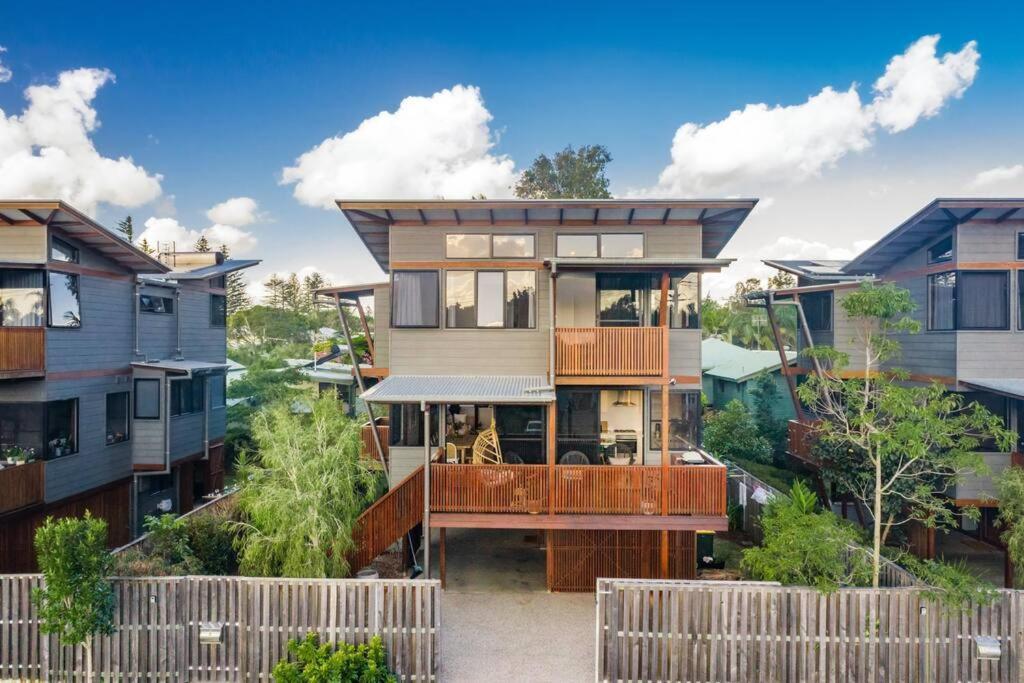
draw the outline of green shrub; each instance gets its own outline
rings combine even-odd
[[[172,514],[155,516],[146,516],[144,520],[144,527],[148,535],[146,546],[152,556],[161,560],[171,567],[178,568],[176,573],[185,574],[200,573],[200,564],[189,544],[186,519]]]
[[[229,575],[237,573],[238,564],[236,553],[233,546],[235,535],[235,529],[230,520],[229,515],[219,512],[201,513],[186,517],[186,530],[187,542],[198,563],[200,573],[214,575]]]
[[[703,441],[705,448],[718,457],[730,457],[746,459],[761,463],[772,463],[773,449],[771,442],[760,433],[753,417],[744,404],[737,399],[732,399],[723,410],[714,412],[708,416],[705,423]]]
[[[281,683],[397,683],[397,678],[387,665],[385,648],[379,636],[373,636],[368,644],[358,645],[339,643],[336,648],[328,644],[321,644],[317,633],[308,633],[303,640],[290,640],[288,647],[290,658],[279,661],[275,666],[272,673],[274,681]]]

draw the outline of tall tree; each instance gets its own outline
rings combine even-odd
[[[283,306],[289,310],[296,312],[303,313],[308,312],[308,308],[305,304],[302,294],[302,287],[296,273],[292,273],[285,279],[282,291]]]
[[[139,249],[145,253],[152,256],[155,252],[155,249],[151,246],[146,238],[142,238],[138,245]]]
[[[285,280],[280,277],[277,273],[274,273],[263,283],[267,291],[267,299],[265,304],[273,308],[284,308],[284,296]]]
[[[983,440],[991,439],[1010,451],[1014,435],[1003,427],[1001,420],[976,403],[964,404],[963,395],[947,391],[938,383],[925,387],[906,385],[907,373],[887,366],[901,351],[894,335],[918,333],[919,323],[909,316],[916,307],[908,291],[891,284],[864,283],[840,303],[850,320],[864,367],[849,372],[849,356],[825,345],[806,351],[824,366],[825,372],[811,375],[798,389],[801,399],[820,420],[814,427],[820,442],[816,450],[823,461],[823,472],[844,492],[856,497],[869,511],[873,534],[872,554],[873,586],[878,587],[881,550],[892,530],[915,520],[928,526],[951,525],[957,519],[948,505],[948,494],[964,474],[985,474],[986,468],[978,449]],[[977,508],[963,508],[966,513],[977,516]]]
[[[305,276],[302,283],[302,294],[307,306],[312,310],[315,308],[316,290],[329,286],[328,282],[321,273],[315,271]]]
[[[205,235],[201,235],[194,245],[194,250],[198,252],[207,252],[211,251],[211,247],[208,240]]]
[[[132,217],[129,215],[118,222],[118,230],[126,241],[130,243],[134,242],[134,231]]]
[[[608,188],[609,182],[604,169],[613,159],[604,145],[585,145],[575,150],[571,145],[556,154],[553,159],[544,154],[539,155],[523,173],[515,187],[515,196],[524,199],[602,199],[611,198]]]
[[[767,279],[767,288],[773,290],[784,289],[796,286],[797,281],[794,275],[785,271],[778,271]]]
[[[227,311],[229,315],[248,308],[252,305],[251,299],[248,294],[246,288],[246,280],[241,271],[230,272],[226,277],[227,293]],[[226,261],[229,257],[230,253],[227,245],[222,244],[219,249],[224,255]]]
[[[39,609],[42,633],[57,634],[62,644],[83,646],[87,681],[93,678],[92,643],[95,635],[113,633],[114,591],[108,577],[113,559],[107,550],[107,524],[105,520],[93,518],[87,510],[84,517],[49,518],[36,532],[34,542],[39,566],[44,578],[43,587],[35,590],[33,599]]]

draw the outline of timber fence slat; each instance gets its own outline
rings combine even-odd
[[[378,633],[386,646],[390,666],[406,681],[437,681],[441,608],[439,582],[422,580],[337,580],[194,576],[115,579],[115,633],[95,639],[92,649],[96,681],[270,681],[271,668],[287,654],[287,640],[303,637],[309,631],[318,632],[324,642],[364,643]],[[30,592],[42,584],[40,575],[0,575],[0,680],[85,680],[82,649],[61,646],[55,637],[42,635]],[[223,624],[223,642],[218,645],[200,644],[199,635],[202,624]]]
[[[941,683],[948,681],[983,683],[1023,680],[1024,668],[1024,598],[1021,591],[1000,591],[992,605],[975,605],[958,614],[949,611],[918,588],[842,589],[826,596],[812,589],[753,582],[705,582],[598,579],[596,675],[600,681],[686,681],[690,683],[780,681],[826,681],[840,683],[886,682]],[[983,635],[998,638],[1002,653],[999,661],[979,660],[974,638]]]

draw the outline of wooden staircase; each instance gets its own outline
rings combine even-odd
[[[354,536],[357,548],[348,559],[353,573],[370,564],[374,559],[400,540],[423,520],[424,499],[423,501],[424,468],[420,466],[363,512],[357,520]]]

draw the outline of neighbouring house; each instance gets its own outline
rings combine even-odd
[[[756,378],[763,373],[770,375],[776,387],[776,399],[773,405],[773,414],[779,419],[788,420],[796,417],[788,392],[788,388],[781,372],[781,358],[776,350],[747,349],[716,338],[703,339],[701,346],[702,378],[703,392],[710,406],[722,410],[732,399],[738,399],[753,411],[755,404],[753,390]],[[786,350],[787,365],[796,364],[797,353],[791,350]]]
[[[34,569],[33,531],[48,516],[76,515],[88,510],[108,521],[110,543],[121,545],[138,533],[143,515],[161,511],[186,511],[202,496],[222,486],[225,417],[226,275],[259,262],[226,260],[220,252],[180,253],[170,248],[153,258],[65,203],[57,201],[0,201],[0,460],[29,458],[34,461],[0,468],[0,572]]]
[[[769,306],[799,305],[811,338],[801,331],[798,344],[801,349],[809,344],[830,345],[849,354],[851,371],[863,370],[863,361],[841,301],[866,278],[892,283],[909,290],[917,306],[912,316],[920,323],[921,333],[896,337],[902,345],[902,354],[890,364],[907,370],[910,382],[937,382],[1002,416],[1007,427],[1024,435],[1024,200],[1020,199],[935,199],[849,262],[768,261],[764,263],[796,275],[798,287],[764,293]],[[983,514],[978,524],[964,516],[962,530],[985,542],[999,546],[998,502],[992,476],[968,478],[958,483],[950,501],[952,506],[978,506]],[[994,445],[984,447],[984,459],[994,476],[1021,460],[1019,452],[996,452]],[[790,423],[792,454],[813,464],[813,458],[800,435],[804,429],[798,420]],[[921,555],[930,556],[935,553],[935,530],[922,529],[914,542]],[[806,359],[801,358],[798,374],[814,371]]]
[[[296,368],[302,376],[316,388],[318,394],[330,393],[343,403],[346,413],[353,417],[362,408],[362,402],[357,400],[358,388],[351,365],[339,360],[348,357],[347,347],[340,351],[335,351],[325,355],[320,359],[314,360],[286,359],[287,366]]]
[[[549,590],[593,590],[596,576],[693,578],[696,574],[695,532],[727,529],[724,466],[701,449],[701,276],[730,264],[718,254],[754,207],[756,200],[724,200],[604,200],[338,201],[341,210],[389,280],[383,283],[325,288],[319,294],[362,311],[362,302],[372,300],[376,327],[370,338],[371,367],[355,370],[364,381],[381,380],[361,396],[377,418],[388,417],[380,429],[395,501],[427,496],[426,509],[394,519],[378,508],[387,545],[419,523],[438,543],[440,573],[444,581],[446,529],[519,529],[543,537]],[[369,423],[366,448],[375,448]],[[430,572],[429,546],[423,561]]]

